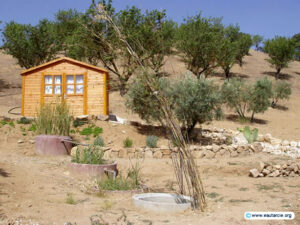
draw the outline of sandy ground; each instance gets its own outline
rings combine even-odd
[[[112,223],[125,212],[127,220],[135,224],[282,224],[300,224],[300,178],[266,178],[256,179],[248,177],[248,171],[260,161],[269,161],[279,163],[285,162],[287,158],[261,153],[246,157],[214,159],[203,159],[198,162],[207,194],[208,208],[205,213],[190,211],[174,214],[163,214],[147,212],[134,207],[131,199],[133,194],[128,192],[117,193],[107,192],[105,196],[99,195],[93,186],[92,180],[81,179],[73,177],[69,172],[70,157],[42,157],[34,154],[34,146],[28,142],[34,139],[34,134],[27,132],[23,137],[20,124],[13,128],[6,125],[0,128],[0,224],[9,224],[9,222],[22,220],[21,224],[62,224],[69,222],[79,224],[89,224],[91,215],[101,215],[106,221]],[[284,139],[300,141],[299,129],[300,125],[299,115],[300,109],[300,62],[292,62],[290,68],[283,70],[283,78],[292,83],[293,91],[290,101],[280,103],[280,109],[270,109],[264,114],[256,115],[257,121],[250,125],[258,128],[260,133],[270,133],[275,137]],[[21,105],[21,79],[19,75],[20,69],[11,57],[0,53],[0,116],[18,117],[7,113],[9,109]],[[167,143],[163,132],[158,128],[150,126],[136,127],[121,125],[116,126],[106,122],[96,122],[104,129],[103,137],[108,146],[120,147],[127,136],[133,139],[135,148],[144,146],[146,135],[153,134],[159,136],[159,145]],[[172,192],[177,189],[171,161],[167,159],[147,159],[142,162],[142,177],[145,184],[154,191]],[[251,55],[245,58],[245,63],[243,67],[235,66],[232,73],[236,76],[244,76],[250,83],[265,76],[275,79],[270,74],[274,71],[265,60],[265,54],[259,52],[251,51]],[[277,222],[270,221],[248,222],[243,219],[244,211],[293,211],[297,215],[295,220],[285,222],[281,221]],[[110,92],[110,111],[118,116],[132,120],[140,121],[137,115],[132,114],[124,107],[124,99],[116,92]],[[178,57],[170,57],[165,66],[165,71],[173,76],[180,76],[185,73],[185,67]],[[225,128],[235,129],[245,125],[231,119],[226,119],[203,126],[208,127],[215,126]],[[117,159],[120,171],[126,171],[130,164],[128,159]],[[72,194],[76,204],[72,205],[66,203],[67,194]],[[222,82],[221,75],[217,73],[210,78]],[[93,140],[85,140],[76,135],[75,140],[90,142]],[[225,110],[226,115],[230,118],[233,113]],[[16,143],[20,139],[25,141],[21,144]]]
[[[101,215],[108,223],[114,221],[125,213],[128,221],[137,224],[255,224],[254,223],[243,220],[243,216],[246,211],[293,211],[296,215],[296,220],[285,222],[261,221],[257,224],[300,224],[300,177],[292,178],[266,178],[256,179],[248,177],[248,170],[257,165],[258,160],[267,161],[275,163],[283,163],[287,158],[262,153],[246,157],[214,159],[203,159],[198,162],[207,194],[208,207],[207,211],[203,213],[190,210],[180,213],[152,213],[135,207],[132,202],[132,192],[107,192],[103,195],[98,195],[91,179],[75,178],[69,171],[70,156],[50,157],[34,155],[34,145],[29,142],[35,136],[31,133],[22,137],[25,143],[19,144],[15,141],[21,138],[20,124],[14,128],[10,128],[6,125],[0,129],[0,219],[0,224],[6,224],[13,221],[21,221],[21,224],[62,224],[69,222],[78,224],[89,224],[89,218],[93,215]],[[177,188],[171,160],[167,159],[146,159],[140,161],[142,168],[142,179],[145,185],[156,192],[174,192]],[[125,172],[129,167],[131,162],[127,159],[117,159],[119,170]],[[71,193],[76,204],[67,204],[66,199]],[[125,130],[133,128],[125,126]]]

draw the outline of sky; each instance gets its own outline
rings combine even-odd
[[[113,0],[113,4],[117,11],[123,9],[129,6],[135,5],[143,10],[166,9],[168,17],[180,24],[186,17],[192,16],[201,11],[203,16],[208,17],[222,17],[224,25],[235,24],[239,24],[242,32],[261,35],[265,38],[272,38],[276,35],[290,37],[297,33],[300,33],[300,0]],[[60,10],[71,8],[83,12],[89,7],[91,0],[4,0],[0,0],[2,3],[0,6],[0,22],[1,20],[0,29],[4,27],[6,22],[14,21],[19,23],[36,25],[42,18],[54,19],[54,14]]]

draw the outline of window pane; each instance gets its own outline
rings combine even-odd
[[[74,85],[67,85],[67,94],[74,94]]]
[[[54,79],[54,84],[61,84],[62,83],[61,80],[62,82],[62,77],[60,76],[55,76]]]
[[[45,84],[52,84],[52,76],[45,76]]]
[[[52,86],[45,86],[45,94],[52,94]]]
[[[55,86],[54,89],[54,94],[61,94],[61,86]]]
[[[72,75],[68,75],[67,78],[67,84],[74,84],[74,76]]]
[[[76,83],[78,84],[79,82],[79,84],[83,83],[83,75],[76,75]]]
[[[76,94],[83,94],[83,85],[76,85]]]

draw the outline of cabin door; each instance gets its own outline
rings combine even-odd
[[[68,75],[64,75],[64,85],[65,83],[63,90],[63,101],[65,101],[69,107],[72,114],[76,116],[88,114],[85,111],[85,93],[84,89],[85,78],[84,74],[76,74],[72,75],[66,74]]]
[[[87,114],[85,104],[86,100],[86,92],[84,91],[85,87],[84,87],[86,76],[83,74],[78,74],[72,75],[66,74],[60,75],[57,74],[53,75],[43,75],[44,92],[44,96],[42,96],[44,103],[49,103],[54,104],[57,102],[66,102],[69,107],[71,114],[75,116],[83,115]]]

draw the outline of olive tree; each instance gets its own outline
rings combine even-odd
[[[283,68],[287,68],[289,63],[293,60],[295,52],[295,48],[293,40],[285,37],[281,37],[277,36],[274,39],[266,40],[264,44],[265,44],[264,51],[269,55],[269,59],[266,60],[270,63],[270,64],[276,68],[276,79],[278,79],[280,73]]]
[[[264,39],[263,36],[259,35],[253,35],[252,37],[252,41],[254,48],[255,46],[256,51],[262,51],[262,47],[260,46]]]
[[[273,93],[273,98],[272,105],[271,103],[272,108],[276,108],[276,106],[279,100],[289,99],[290,96],[292,92],[291,88],[291,84],[287,82],[279,80],[277,81],[276,81],[273,88],[274,92]]]
[[[250,84],[246,83],[244,79],[238,78],[234,78],[227,81],[225,81],[222,87],[221,91],[223,98],[223,100],[227,107],[231,109],[234,109],[241,119],[245,119],[246,118],[245,113],[248,111],[250,103],[252,86]]]
[[[254,115],[258,113],[264,113],[271,105],[271,100],[273,96],[272,82],[267,78],[263,78],[265,79],[258,80],[255,84],[252,90],[250,102],[249,110],[252,111],[251,122],[255,121],[254,120]]]
[[[143,83],[138,77],[130,86],[126,99],[126,106],[135,113],[137,113],[140,117],[148,122],[160,122],[164,127],[163,114],[159,109],[156,94],[160,94],[167,97],[172,107],[174,113],[181,124],[181,128],[188,139],[197,123],[201,124],[205,122],[220,118],[222,114],[221,109],[221,99],[219,89],[213,82],[201,79],[196,79],[193,77],[186,77],[182,80],[171,82],[166,78],[155,78],[160,80],[157,82],[160,86],[158,89],[163,91],[163,93],[152,93]]]

